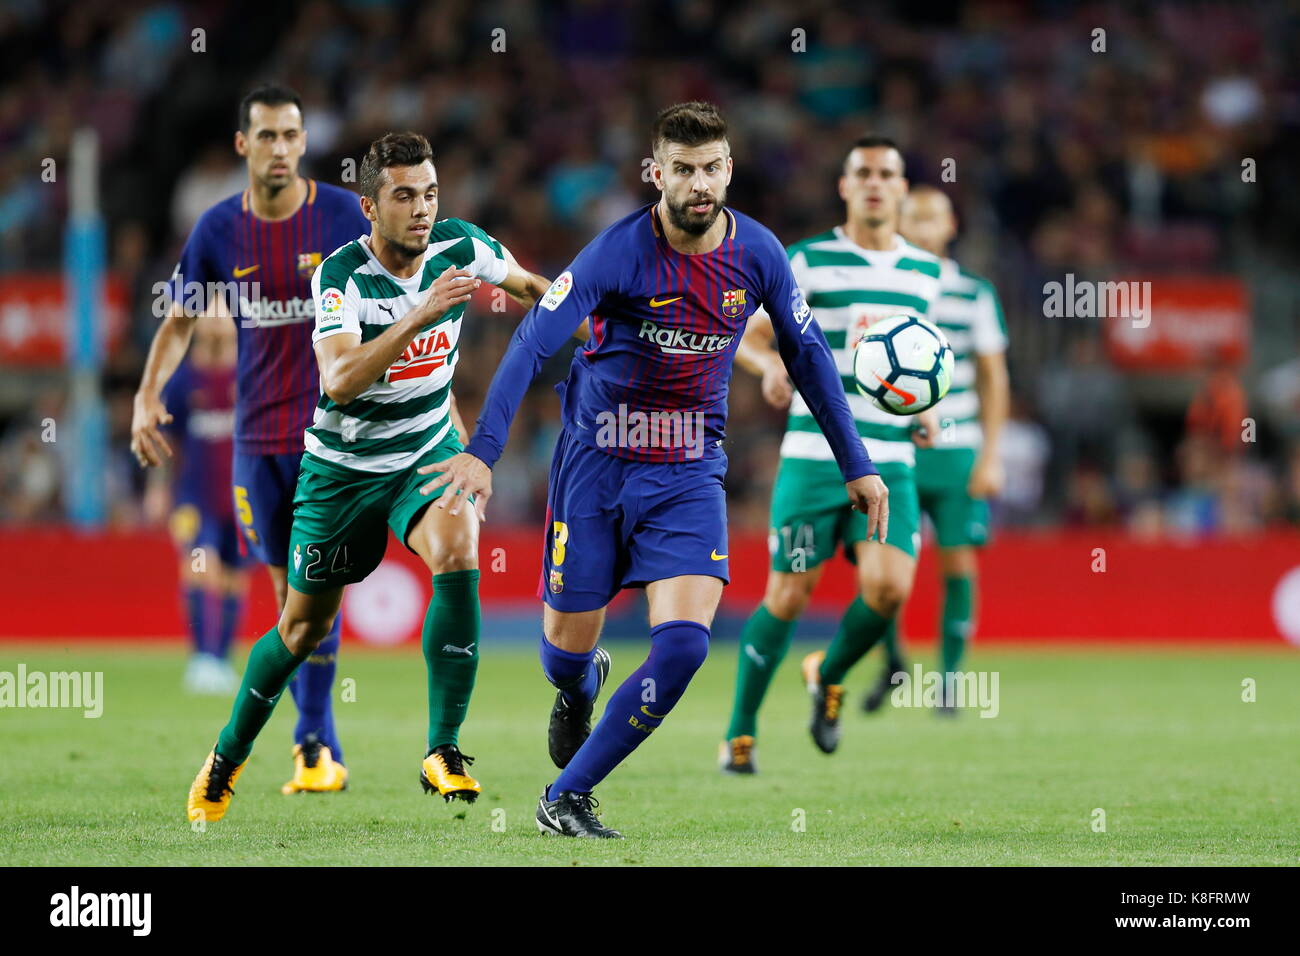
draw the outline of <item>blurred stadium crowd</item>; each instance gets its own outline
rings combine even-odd
[[[41,160],[65,158],[72,129],[87,123],[99,131],[110,266],[129,294],[129,330],[104,369],[114,451],[109,471],[114,524],[140,523],[141,476],[127,449],[132,394],[155,325],[152,285],[169,275],[186,234],[202,210],[247,183],[231,144],[238,95],[259,80],[282,79],[303,93],[308,137],[306,173],[334,183],[373,137],[391,129],[417,128],[434,142],[445,216],[468,218],[495,234],[531,269],[552,276],[604,225],[654,197],[642,174],[650,119],[663,104],[702,97],[722,104],[731,124],[736,171],[728,199],[791,242],[840,221],[835,179],[846,145],[867,129],[892,135],[904,148],[911,178],[947,189],[962,219],[956,257],[998,284],[1008,318],[1014,410],[1003,443],[1008,479],[998,510],[1003,524],[1125,526],[1140,534],[1239,533],[1300,518],[1300,287],[1288,268],[1300,247],[1297,129],[1300,124],[1300,11],[1294,5],[1016,2],[895,4],[698,0],[635,5],[599,0],[534,3],[521,0],[309,0],[297,3],[8,0],[0,10],[0,275],[59,269],[67,178],[42,182]],[[1167,374],[1121,372],[1107,360],[1099,320],[1044,317],[1043,284],[1064,275],[1210,273],[1240,276],[1251,292],[1253,331],[1247,360]],[[55,522],[63,513],[57,445],[40,441],[40,422],[60,415],[67,385],[59,371],[10,368],[0,395],[0,523]],[[729,450],[734,523],[763,530],[783,416],[763,406],[755,382],[739,371],[733,387]],[[548,384],[562,373],[560,356],[522,410],[492,505],[495,520],[538,521],[559,410]],[[493,313],[483,299],[463,343],[455,390],[471,422],[519,312]],[[1241,157],[1255,160],[1255,182],[1242,182]],[[1256,419],[1255,441],[1242,441],[1242,420]],[[1095,50],[1097,27],[1105,28],[1105,53]],[[956,182],[940,178],[948,158]]]

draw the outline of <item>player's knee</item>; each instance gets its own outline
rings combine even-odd
[[[320,620],[283,614],[277,628],[287,649],[296,656],[303,657],[313,652],[329,632],[333,618]]]
[[[907,602],[911,592],[911,580],[905,576],[885,575],[859,580],[858,584],[862,594],[862,600],[877,613],[889,618],[897,614]]]
[[[976,574],[977,566],[974,547],[958,547],[940,550],[940,561],[942,573],[946,577],[972,577]]]
[[[431,535],[427,537],[424,551],[429,569],[434,575],[439,574],[476,569],[478,565],[477,544],[471,534]]]
[[[862,589],[862,597],[865,603],[882,616],[891,617],[898,614],[910,595],[910,583],[906,581],[886,579],[864,583]]]
[[[429,567],[434,575],[460,571],[477,569],[478,565],[477,552],[472,548],[459,549],[455,548],[446,548],[430,554]]]
[[[813,589],[810,582],[802,575],[784,574],[770,576],[764,601],[767,610],[778,619],[789,621],[796,619],[803,613],[810,599]]]
[[[653,652],[659,665],[658,670],[661,674],[675,675],[674,684],[681,684],[664,690],[679,693],[685,689],[685,685],[706,660],[709,649],[709,630],[701,625],[682,622],[665,627],[655,632]]]

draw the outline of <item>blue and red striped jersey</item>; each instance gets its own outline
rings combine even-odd
[[[307,179],[307,199],[293,215],[277,222],[260,219],[251,211],[248,190],[215,204],[198,220],[185,246],[172,279],[170,295],[193,313],[206,309],[213,295],[224,298],[238,325],[236,450],[245,454],[283,454],[303,451],[303,432],[311,426],[320,391],[319,378],[312,342],[315,312],[310,282],[314,270],[336,249],[370,231],[370,223],[360,211],[358,197],[345,189]]]
[[[859,438],[832,355],[794,279],[784,248],[771,232],[749,216],[724,208],[729,226],[719,247],[705,254],[684,254],[672,248],[665,236],[654,204],[615,222],[589,243],[519,324],[493,381],[468,451],[492,466],[501,454],[514,413],[542,362],[560,348],[586,316],[591,316],[591,338],[575,354],[567,380],[561,386],[564,427],[579,441],[619,457],[657,463],[723,455],[728,393],[734,355],[747,319],[761,306],[770,314],[780,355],[829,441],[847,481],[876,472]]]
[[[173,480],[173,497],[177,504],[192,504],[205,514],[223,520],[233,520],[232,479],[233,436],[236,402],[236,375],[234,367],[197,367],[186,358],[177,369],[163,392],[163,402],[174,419],[167,429],[176,439],[173,445],[179,460]]]

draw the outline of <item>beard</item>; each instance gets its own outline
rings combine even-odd
[[[693,236],[703,235],[711,228],[722,210],[725,200],[725,193],[717,198],[710,198],[711,208],[703,214],[692,211],[689,206],[695,204],[689,198],[681,203],[675,203],[669,198],[665,198],[669,219],[675,227]]]
[[[426,252],[429,242],[429,234],[427,233],[419,239],[413,239],[404,235],[392,236],[381,233],[387,244],[410,259],[418,258]]]
[[[298,178],[296,169],[292,169],[286,173],[273,173],[268,170],[264,173],[256,176],[260,186],[274,196],[282,190],[294,184]]]

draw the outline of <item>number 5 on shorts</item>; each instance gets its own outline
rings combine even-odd
[[[248,492],[245,486],[233,486],[237,516],[250,541],[257,543],[257,536],[254,527],[254,518],[251,504],[248,499]]]

